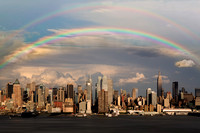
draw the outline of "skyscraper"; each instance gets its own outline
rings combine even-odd
[[[90,77],[87,82],[86,80],[86,84],[87,94],[87,100],[93,101],[92,100],[92,79]]]
[[[14,106],[19,107],[23,106],[22,105],[22,93],[20,83],[18,79],[17,78],[13,85],[13,98]]]
[[[172,85],[172,94],[173,100],[174,98],[177,103],[178,101],[178,82],[176,81],[177,82],[173,82]]]
[[[157,80],[157,94],[158,98],[160,96],[162,96],[162,77],[160,71],[159,72]]]
[[[107,76],[103,76],[102,84],[102,88],[104,91],[108,91],[108,87]]]
[[[87,108],[86,113],[92,113],[91,109],[92,101],[92,81],[91,76],[88,80],[87,82],[86,80],[87,97]]]
[[[138,88],[133,88],[132,91],[132,97],[134,101],[138,96]]]
[[[13,85],[10,81],[7,85],[6,92],[6,97],[11,98],[12,98],[13,89]]]
[[[74,93],[73,84],[67,84],[67,86],[66,90],[67,88],[66,93],[66,98],[70,98],[74,99]]]
[[[157,103],[157,95],[155,91],[151,91],[151,93],[149,95],[149,100],[150,104],[154,106],[155,107]]]
[[[108,87],[108,104],[110,105],[113,101],[113,83],[112,79],[107,79]]]
[[[97,95],[98,97],[98,92],[101,91],[102,87],[102,77],[100,76],[98,76],[97,87]]]
[[[151,88],[148,88],[146,91],[146,97],[147,105],[149,105],[150,104],[149,95],[151,92]]]
[[[39,108],[43,108],[45,105],[45,86],[41,84],[42,85],[37,85],[36,89],[38,92],[37,91],[38,97],[38,106]]]
[[[108,91],[104,91],[103,88],[100,92],[99,90],[98,97],[98,113],[104,113],[108,112]]]
[[[64,89],[62,87],[60,87],[57,93],[57,101],[62,102],[66,101],[65,100],[65,98]]]

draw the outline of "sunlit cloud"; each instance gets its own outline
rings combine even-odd
[[[120,79],[119,82],[119,83],[123,84],[128,83],[137,83],[142,81],[145,80],[145,77],[143,73],[136,73],[136,76],[131,78],[124,79]]]
[[[184,60],[176,62],[175,65],[176,66],[180,68],[185,67],[191,67],[195,66],[195,64],[193,60],[188,60],[184,59]]]

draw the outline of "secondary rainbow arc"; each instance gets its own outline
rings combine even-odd
[[[23,31],[29,28],[46,21],[55,17],[70,13],[76,12],[93,9],[104,8],[113,9],[117,9],[126,11],[135,12],[139,13],[143,15],[149,16],[156,19],[161,20],[170,24],[174,26],[181,31],[194,38],[200,40],[200,37],[189,30],[188,29],[165,17],[160,15],[153,12],[142,9],[135,8],[131,7],[124,6],[110,5],[99,5],[99,3],[93,3],[91,4],[84,4],[72,6],[68,7],[69,8],[54,11],[48,14],[38,18],[25,25],[19,29],[19,32],[14,33],[7,37],[3,43],[2,44],[8,40],[12,38],[22,31]]]

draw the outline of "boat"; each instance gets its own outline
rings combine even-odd
[[[77,117],[85,117],[88,116],[84,113],[85,114],[80,113],[75,115]]]

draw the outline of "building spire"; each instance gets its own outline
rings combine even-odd
[[[17,78],[14,83],[15,84],[20,84],[19,80]]]

